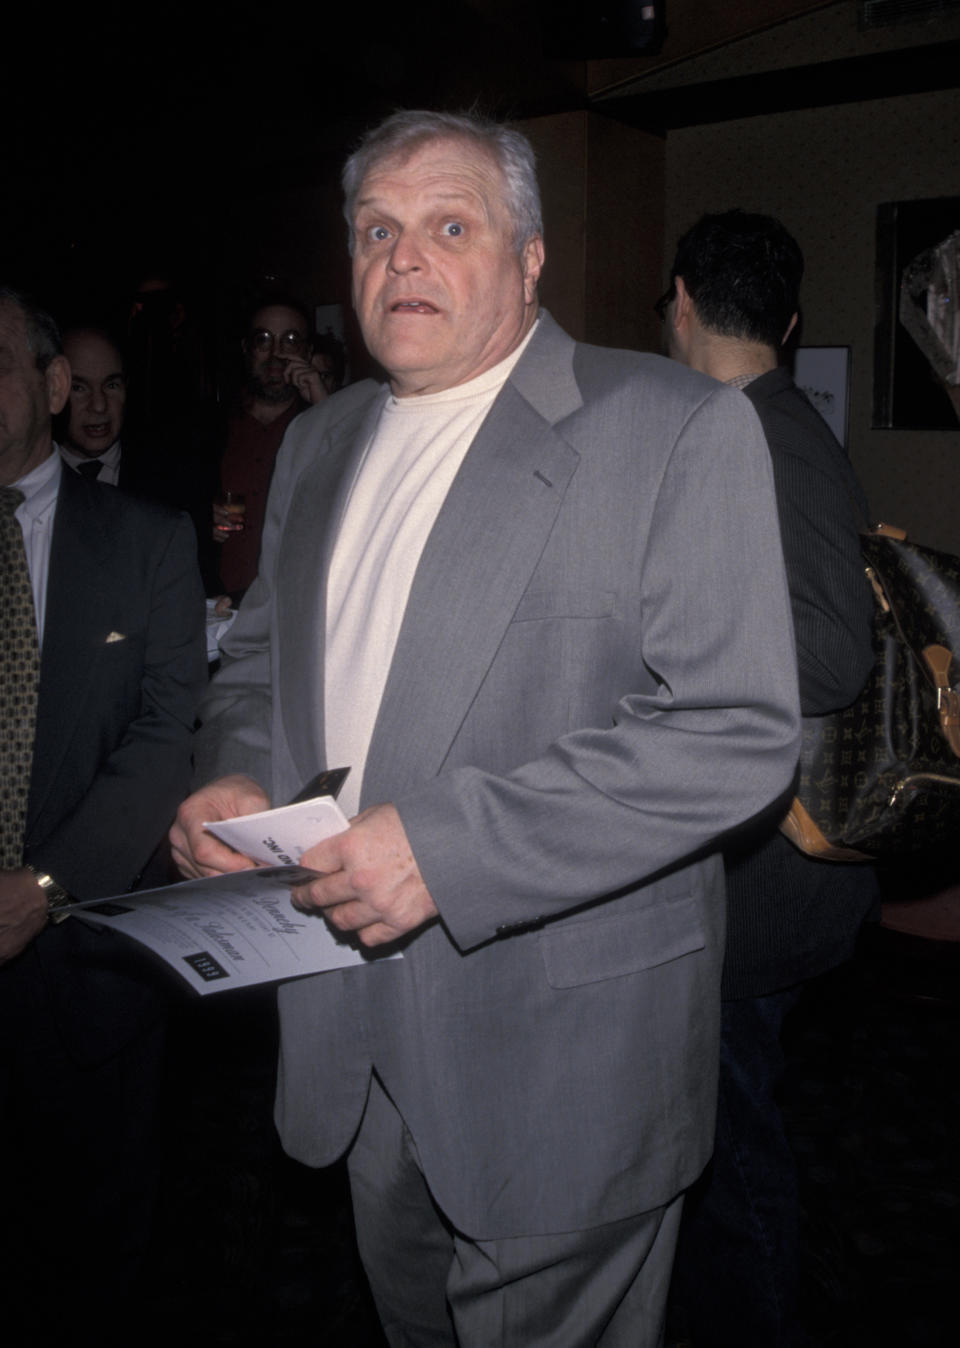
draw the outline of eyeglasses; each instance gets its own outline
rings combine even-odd
[[[290,330],[278,335],[268,330],[257,330],[250,334],[249,345],[258,352],[264,352],[276,350],[282,355],[295,356],[301,354],[307,345],[307,338],[295,330]]]
[[[653,306],[654,311],[662,323],[666,317],[666,310],[676,297],[676,285],[672,283],[668,290],[657,300]]]

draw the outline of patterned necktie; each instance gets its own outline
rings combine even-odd
[[[22,865],[24,827],[32,764],[40,666],[38,640],[31,584],[21,528],[13,513],[24,499],[22,491],[0,486],[0,870]]]

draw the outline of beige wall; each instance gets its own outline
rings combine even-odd
[[[960,553],[960,430],[932,432],[871,429],[876,207],[880,202],[960,195],[960,91],[949,91],[747,119],[671,132],[667,140],[665,234],[667,260],[678,235],[704,211],[739,207],[776,214],[798,238],[808,265],[803,290],[803,342],[810,345],[849,345],[852,349],[852,392],[849,445],[852,458],[867,491],[873,516],[900,524],[920,541]]]

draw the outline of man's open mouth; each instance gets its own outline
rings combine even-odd
[[[427,301],[415,298],[396,301],[391,307],[391,312],[398,313],[415,313],[434,314],[438,312],[437,307]]]

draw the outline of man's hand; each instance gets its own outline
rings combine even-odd
[[[244,530],[243,516],[229,510],[229,506],[215,501],[212,506],[212,538],[214,542],[223,543],[233,534]]]
[[[188,878],[198,878],[253,868],[255,862],[222,843],[202,827],[203,823],[232,818],[270,809],[269,799],[256,781],[240,773],[217,779],[191,796],[181,805],[170,833],[173,856],[179,871]]]
[[[377,805],[353,818],[349,830],[317,844],[302,855],[301,865],[324,872],[324,878],[294,889],[294,905],[304,911],[321,910],[334,928],[343,932],[356,932],[363,945],[374,946],[393,941],[439,914],[424,884],[396,809],[391,805]]]
[[[16,870],[0,871],[0,965],[19,954],[47,923],[48,907],[46,894],[32,873],[24,867]]]
[[[329,397],[321,373],[306,359],[301,357],[289,357],[286,361],[283,374],[285,382],[293,385],[304,400],[314,406]]]

